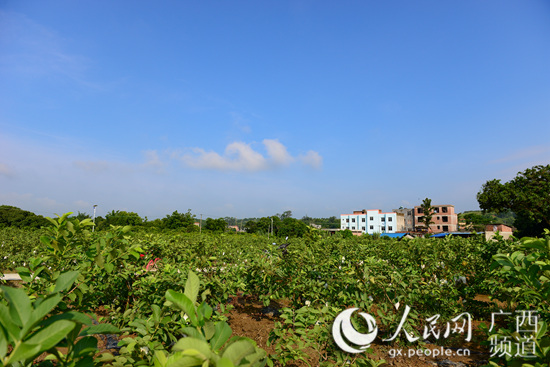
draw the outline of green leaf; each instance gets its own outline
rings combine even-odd
[[[24,361],[35,357],[44,351],[46,349],[41,349],[40,345],[29,344],[23,343],[16,347],[12,352],[6,361],[5,365],[8,366],[13,365],[19,361]]]
[[[35,302],[35,309],[31,312],[31,317],[27,323],[26,323],[21,332],[23,336],[29,331],[39,322],[60,302],[62,298],[60,294],[56,294],[44,299],[42,299],[40,303]]]
[[[186,282],[184,294],[190,299],[193,304],[196,302],[199,291],[200,285],[200,281],[198,277],[195,273],[190,270],[188,274],[188,278]]]
[[[154,362],[154,367],[162,367],[166,366],[167,359],[164,351],[155,351],[153,362]]]
[[[187,337],[179,340],[172,348],[173,351],[185,351],[190,349],[197,350],[204,358],[202,359],[209,359],[212,353],[210,349],[210,345],[206,342],[202,340],[196,339],[191,337]]]
[[[99,325],[94,325],[86,328],[81,331],[79,335],[79,336],[83,336],[99,334],[118,334],[122,332],[116,327],[110,324],[97,324]]]
[[[28,268],[22,267],[18,267],[17,266],[16,271],[20,276],[23,281],[28,283],[32,281],[31,273],[30,272]]]
[[[71,287],[79,275],[79,271],[70,271],[60,274],[60,275],[57,280],[55,285],[54,292],[61,292],[65,291]]]
[[[8,348],[8,341],[9,337],[10,336],[6,335],[6,331],[0,326],[0,360],[4,359],[5,355],[6,356]]]
[[[196,312],[194,304],[186,295],[172,290],[168,290],[165,296],[168,301],[172,302],[175,307],[185,312],[194,326],[197,326],[197,319]]]
[[[232,330],[226,322],[218,322],[215,326],[215,332],[213,337],[209,341],[211,346],[213,350],[217,350],[223,346],[230,337],[232,333]]]
[[[217,362],[216,367],[234,367],[234,365],[229,358],[225,357],[223,357]]]
[[[8,332],[9,336],[13,339],[20,339],[20,328],[14,323],[7,306],[3,304],[0,304],[0,323],[4,329]]]
[[[255,348],[251,341],[247,339],[239,339],[227,346],[222,353],[222,357],[229,358],[235,365],[239,364],[242,359],[248,355],[255,352]]]
[[[66,320],[60,320],[45,328],[41,329],[30,337],[25,343],[30,344],[40,345],[42,350],[47,350],[53,347],[67,335],[76,325],[74,322]]]
[[[2,289],[6,298],[7,298],[10,303],[9,306],[9,312],[14,321],[18,326],[23,327],[27,322],[31,316],[32,309],[30,300],[26,294],[22,289],[18,288],[14,288],[2,286]]]
[[[75,358],[78,358],[86,355],[95,354],[97,350],[97,346],[98,342],[97,339],[91,336],[80,339],[75,345],[73,351]]]
[[[202,340],[206,341],[206,340],[199,330],[193,327],[185,327],[181,329],[181,332],[182,334],[188,336],[186,337],[191,337]]]
[[[539,331],[538,329],[536,338],[538,339],[542,339],[542,337],[546,334],[547,328],[547,323],[544,321],[542,320],[539,322],[540,326]]]
[[[92,322],[89,316],[79,312],[75,311],[68,311],[61,314],[54,315],[43,321],[38,325],[43,328],[48,326],[60,320],[67,320],[84,325],[90,325]]]

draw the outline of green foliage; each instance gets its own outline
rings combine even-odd
[[[194,224],[197,218],[191,213],[190,208],[187,213],[178,213],[178,211],[174,211],[171,215],[167,215],[166,217],[162,219],[162,224],[163,228],[174,229],[181,229],[190,232],[198,230]]]
[[[539,165],[518,173],[516,177],[510,181],[503,184],[497,179],[488,181],[483,185],[481,191],[476,195],[481,209],[500,212],[510,210],[514,212],[517,216],[514,226],[518,228],[521,236],[535,236],[541,233],[546,228],[550,228],[550,195],[550,165],[543,166]]]
[[[311,224],[319,225],[323,228],[329,229],[332,228],[339,228],[340,226],[340,218],[335,217],[337,216],[332,216],[328,218],[311,218],[307,216],[301,217],[301,221],[308,225],[313,225]]]
[[[497,294],[496,298],[507,302],[517,310],[533,310],[539,318],[536,329],[531,331],[519,333],[517,329],[517,318],[510,318],[504,326],[492,331],[486,330],[489,339],[487,344],[500,340],[509,340],[506,352],[491,358],[490,365],[527,366],[546,366],[550,364],[550,333],[547,326],[550,321],[550,231],[545,230],[545,238],[522,238],[520,243],[512,254],[497,254],[493,256],[494,261],[493,266],[496,277],[503,282],[503,291]],[[525,343],[535,346],[533,355],[527,358],[522,357],[520,347]],[[530,346],[527,350],[533,350]]]
[[[138,214],[133,212],[119,211],[117,210],[115,213],[114,209],[111,213],[106,214],[104,223],[102,221],[102,228],[113,226],[135,226],[143,224],[143,220]]]
[[[63,273],[58,277],[53,290],[46,295],[36,298],[29,297],[24,290],[18,288],[2,287],[2,298],[0,302],[0,360],[3,366],[25,366],[30,364],[36,357],[44,352],[50,353],[49,360],[57,360],[59,366],[89,366],[93,361],[94,355],[98,352],[96,339],[90,335],[109,333],[118,333],[119,329],[107,324],[91,326],[92,321],[87,315],[73,310],[58,313],[52,312],[57,308],[68,309],[63,299],[67,292],[72,286],[79,274],[73,271]],[[65,348],[63,352],[58,348]]]
[[[204,228],[213,232],[224,232],[227,228],[227,222],[222,218],[217,219],[207,218],[206,221]]]
[[[46,218],[34,214],[28,211],[23,210],[16,207],[5,205],[0,205],[0,228],[5,227],[30,228],[40,228],[49,224]]]
[[[284,244],[284,238],[256,234],[235,234],[189,233],[179,229],[153,230],[149,228],[112,227],[107,231],[90,232],[89,220],[77,221],[67,214],[52,220],[50,227],[43,231],[0,228],[0,261],[5,256],[12,258],[23,252],[17,261],[18,271],[25,282],[22,289],[32,301],[58,291],[55,285],[69,283],[65,272],[78,272],[76,279],[63,294],[63,300],[53,308],[52,315],[73,311],[84,312],[101,308],[109,313],[109,321],[127,334],[119,343],[120,355],[96,356],[92,363],[118,366],[196,364],[247,364],[256,356],[262,355],[258,363],[268,363],[264,353],[248,341],[227,336],[229,332],[224,323],[229,298],[244,293],[268,306],[284,298],[287,306],[273,331],[271,341],[278,352],[275,357],[284,365],[302,357],[310,361],[312,354],[324,365],[377,365],[365,354],[356,358],[342,353],[332,341],[329,327],[338,312],[352,305],[373,314],[387,330],[395,330],[402,314],[395,309],[395,303],[411,306],[407,328],[420,335],[426,317],[438,314],[447,319],[468,311],[475,317],[488,320],[497,306],[476,301],[474,297],[479,294],[491,294],[524,305],[545,305],[546,254],[535,248],[539,242],[485,241],[483,237],[403,240],[381,239],[365,236],[320,235],[310,230],[302,237],[290,238],[286,256],[273,242]],[[496,276],[490,267],[493,255],[497,258],[520,251],[525,256],[513,255],[514,267]],[[287,224],[296,224],[295,219],[274,217],[274,230],[281,237]],[[526,292],[516,295],[516,286],[539,294]],[[250,356],[245,359],[230,359],[237,354]],[[156,260],[154,271],[145,266]],[[455,282],[460,278],[467,279],[466,284]],[[262,222],[271,224],[271,218],[266,217]],[[308,357],[302,353],[307,346]],[[44,240],[35,241],[39,234]],[[524,283],[514,283],[518,278]]]
[[[426,226],[426,231],[429,232],[430,230],[430,224],[432,224],[433,212],[434,209],[431,204],[431,199],[427,198],[425,198],[422,203],[421,206],[423,216],[418,218],[419,223],[424,223],[425,228]]]

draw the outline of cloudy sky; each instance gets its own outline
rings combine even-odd
[[[49,216],[70,211],[91,213],[93,204],[98,204],[98,216],[112,210],[128,210],[156,219],[177,210],[215,218],[265,216],[291,210],[295,216],[329,217],[359,209],[390,209],[417,205],[427,196],[436,204],[454,204],[458,212],[479,208],[475,196],[485,181],[496,178],[506,181],[533,165],[550,163],[550,4],[547,0],[511,1],[504,0],[284,1],[133,1],[0,0],[0,202]]]

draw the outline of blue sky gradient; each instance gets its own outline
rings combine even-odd
[[[295,216],[329,217],[359,209],[390,209],[418,205],[428,196],[434,204],[454,204],[458,212],[479,208],[475,196],[485,181],[496,178],[506,181],[533,165],[550,163],[550,2],[542,0],[516,1],[275,1],[17,1],[0,1],[0,202],[49,216],[69,211],[91,213],[93,203],[98,205],[98,216],[112,210],[129,210],[154,219],[178,210],[215,218],[265,216],[291,210]]]

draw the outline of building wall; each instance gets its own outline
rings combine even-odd
[[[383,213],[379,209],[375,210],[369,210],[355,211],[351,214],[341,214],[341,224],[340,228],[343,230],[348,229],[352,231],[359,231],[370,234],[379,233],[394,233],[398,232],[399,222],[397,217],[397,213]]]
[[[398,231],[404,232],[405,231],[413,231],[414,229],[414,209],[410,208],[405,208],[401,209],[393,209],[392,211],[403,215],[403,224],[402,229],[398,229]],[[399,218],[398,216],[398,221],[400,221]]]
[[[485,227],[485,236],[486,240],[494,239],[493,238],[498,231],[499,235],[506,239],[510,238],[512,236],[513,232],[512,228],[506,225],[500,224],[490,224]]]
[[[458,217],[455,213],[453,205],[431,205],[434,209],[432,217],[432,224],[430,224],[430,231],[434,233],[447,232],[452,232],[457,231],[458,227]],[[417,229],[425,228],[424,223],[419,222],[418,218],[423,217],[424,213],[421,212],[421,206],[415,206],[414,211],[414,215],[415,225]]]

